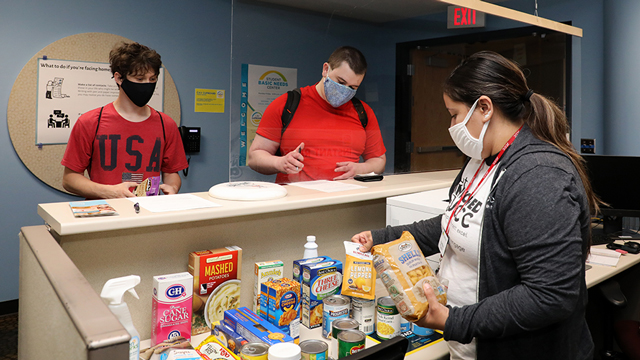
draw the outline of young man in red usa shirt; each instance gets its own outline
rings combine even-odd
[[[89,199],[98,199],[131,197],[136,196],[131,192],[142,180],[155,176],[162,176],[160,188],[164,194],[176,194],[182,185],[179,171],[188,167],[187,161],[179,132],[176,123],[167,115],[159,112],[147,105],[153,94],[162,62],[160,55],[152,49],[137,43],[123,43],[110,51],[110,64],[113,77],[119,88],[118,98],[112,103],[85,113],[76,122],[72,130],[62,162],[64,169],[63,186],[67,191]],[[84,177],[84,170],[88,170],[89,178]]]
[[[290,123],[283,133],[281,116],[287,100],[287,94],[278,97],[267,108],[261,120],[255,137],[248,152],[248,165],[257,172],[268,175],[277,173],[276,182],[281,183],[315,180],[339,180],[352,178],[356,175],[374,172],[379,174],[383,172],[386,164],[386,151],[375,114],[367,104],[362,103],[368,119],[365,128],[351,100],[364,78],[367,66],[365,58],[360,51],[352,47],[344,46],[335,50],[323,65],[321,81],[314,85],[301,88],[300,102]]]

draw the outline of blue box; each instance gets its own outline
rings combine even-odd
[[[294,342],[293,338],[285,334],[272,324],[258,316],[252,311],[246,307],[239,307],[241,308],[228,310],[224,312],[224,323],[230,327],[241,336],[250,342],[262,342],[271,345],[283,342]]]

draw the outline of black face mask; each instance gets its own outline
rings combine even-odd
[[[145,106],[150,100],[153,95],[156,86],[156,82],[150,83],[138,83],[132,82],[125,78],[121,85],[122,89],[129,98],[136,106],[141,107]]]

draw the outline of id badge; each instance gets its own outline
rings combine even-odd
[[[441,233],[438,246],[441,258],[443,257],[447,246],[449,241],[449,237],[448,236],[444,230],[442,230]]]

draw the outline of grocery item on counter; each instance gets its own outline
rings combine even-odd
[[[249,342],[243,338],[231,328],[222,322],[217,322],[213,324],[214,328],[212,333],[220,343],[235,354],[238,355],[242,346]]]
[[[268,360],[301,360],[301,351],[300,347],[296,344],[290,343],[281,343],[270,346],[268,353]]]
[[[400,317],[400,331],[402,332],[411,331],[411,325],[412,323],[402,317]]]
[[[151,344],[153,346],[166,340],[181,336],[188,340],[191,340],[191,325],[193,285],[193,276],[186,272],[157,276],[153,277],[152,315]]]
[[[332,322],[337,319],[348,318],[350,314],[351,302],[349,298],[343,295],[339,295],[335,294],[328,297],[323,300],[323,311],[322,334],[324,338],[330,338]]]
[[[338,359],[354,354],[365,349],[366,335],[362,332],[358,330],[346,330],[339,333],[337,337],[338,339]]]
[[[417,326],[418,325],[411,323],[412,327],[411,329],[413,333],[419,336],[425,337],[433,335],[435,333],[434,329]]]
[[[107,300],[109,308],[129,333],[131,337],[129,344],[129,356],[130,360],[138,360],[140,352],[140,339],[139,334],[134,326],[130,312],[126,303],[122,301],[125,292],[131,293],[135,298],[140,299],[134,289],[140,282],[140,277],[136,275],[127,276],[111,279],[106,282],[101,292],[101,298]]]
[[[338,358],[338,351],[339,345],[338,340],[338,336],[342,331],[351,330],[358,330],[360,324],[354,319],[348,318],[339,319],[332,322],[331,326],[330,339],[330,343],[328,355],[330,359],[334,359],[334,360]]]
[[[249,343],[243,346],[241,350],[241,360],[268,360],[268,353],[269,345],[261,342],[256,343]]]
[[[302,303],[301,322],[310,329],[322,326],[323,308],[323,299],[334,294],[340,294],[342,279],[342,263],[337,260],[330,260],[321,263],[302,265],[302,294],[303,299]]]
[[[224,312],[224,323],[233,329],[237,333],[249,342],[263,342],[271,345],[279,343],[288,342],[293,343],[294,339],[281,331],[271,323],[263,319],[246,307],[239,307],[241,308],[228,310]]]
[[[359,250],[360,244],[345,240],[344,244],[346,255],[346,260],[344,266],[344,277],[342,285],[342,294],[348,296],[361,298],[371,300],[375,299],[375,281],[376,275],[373,263],[373,257],[371,253],[364,253]]]
[[[153,176],[147,178],[137,185],[134,191],[134,195],[137,197],[144,196],[155,196],[159,195],[161,179],[160,176]]]
[[[331,260],[331,258],[327,256],[320,256],[307,259],[303,259],[295,260],[293,263],[292,279],[301,283],[302,283],[301,277],[301,266],[311,264],[318,263]]]
[[[376,333],[378,337],[384,340],[387,340],[399,335],[401,332],[401,317],[393,300],[388,296],[378,298],[378,303],[376,308],[377,312]]]
[[[193,310],[192,333],[194,335],[211,331],[213,323],[223,319],[225,310],[237,308],[240,303],[242,249],[236,246],[229,246],[223,248],[193,252],[189,254],[189,271],[193,276]]]
[[[280,260],[273,260],[275,261],[256,262],[254,268],[254,299],[253,310],[256,314],[260,314],[260,298],[261,284],[268,281],[282,278],[284,275],[284,263]]]
[[[303,257],[304,259],[308,259],[318,257],[318,245],[316,242],[316,237],[311,235],[310,235],[306,237],[306,242],[304,246],[304,250]]]
[[[301,356],[302,360],[328,360],[328,347],[327,343],[321,340],[315,339],[309,339],[304,341],[300,342]]]
[[[359,330],[364,332],[365,334],[369,335],[373,334],[375,330],[376,302],[375,300],[368,300],[354,297],[351,299],[352,303],[352,308],[351,312],[353,319],[359,323]]]
[[[416,321],[424,316],[428,309],[428,302],[423,290],[424,282],[430,283],[440,303],[446,305],[447,300],[446,291],[431,269],[413,237],[408,231],[404,231],[401,238],[391,242],[374,246],[372,250],[375,268],[378,275],[387,289],[402,316],[411,322]]]
[[[195,350],[200,357],[205,360],[236,360],[239,358],[234,355],[231,351],[220,343],[215,335],[210,335],[197,346]]]
[[[263,297],[267,299],[267,305],[268,309],[266,318],[268,321],[293,338],[295,343],[299,343],[300,311],[300,284],[296,281],[286,278],[281,278],[261,284],[261,301],[264,305]],[[262,307],[260,316],[265,319]]]
[[[148,348],[141,350],[139,358],[142,360],[162,360],[167,359],[169,355],[177,351],[186,350],[194,350],[192,346],[189,341],[185,338],[181,336],[177,336],[174,338],[168,339],[160,342]]]

